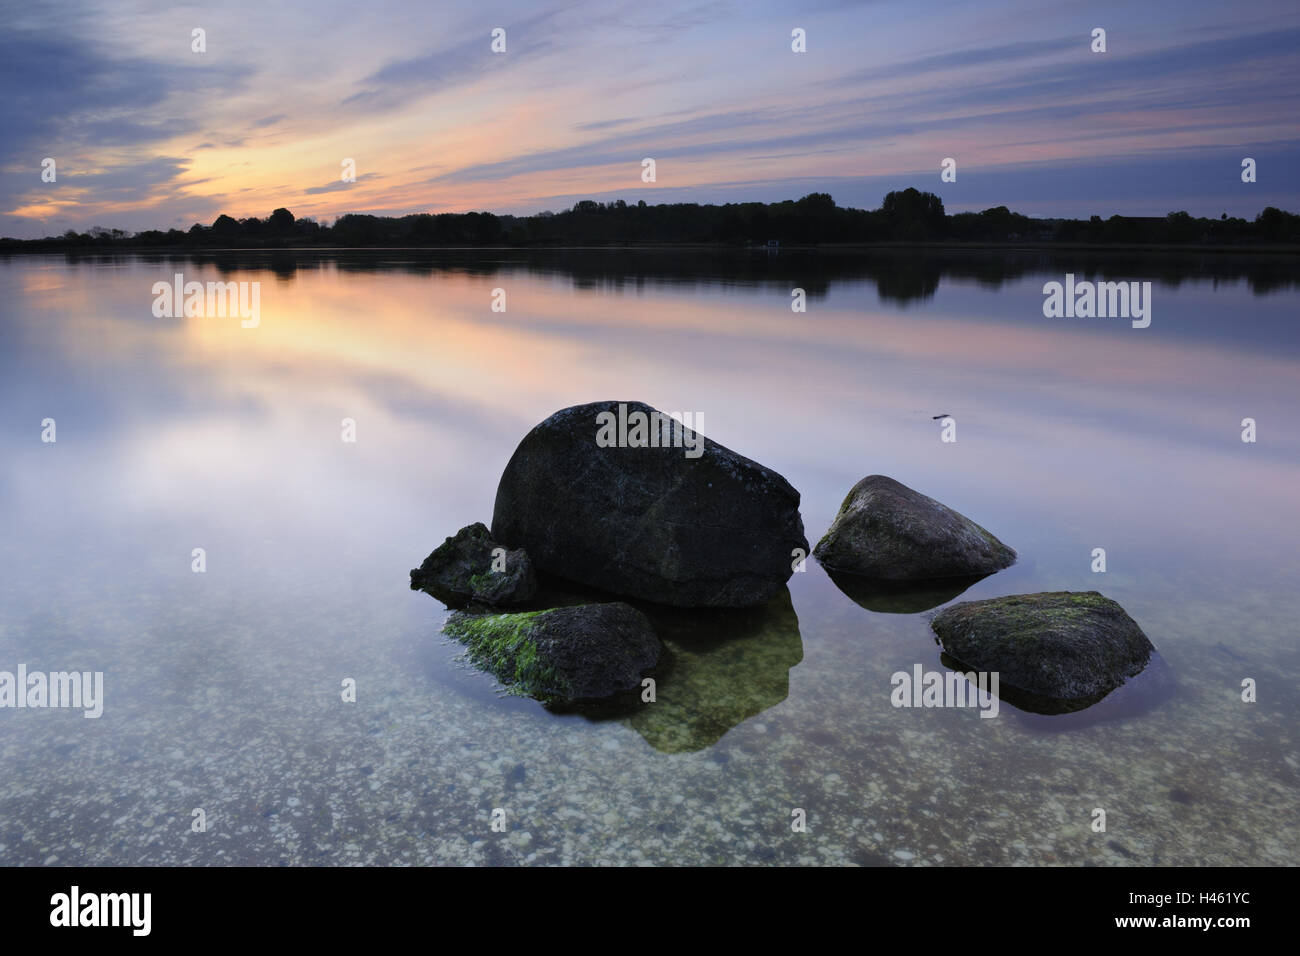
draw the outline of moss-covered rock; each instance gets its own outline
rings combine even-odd
[[[469,658],[517,692],[547,702],[564,702],[602,699],[637,687],[659,659],[660,644],[645,615],[628,605],[619,602],[555,608],[549,610],[489,615],[454,612],[444,626],[444,633],[466,644]]]
[[[424,590],[451,607],[462,607],[472,602],[507,607],[525,605],[537,592],[536,575],[529,557],[523,549],[509,550],[492,539],[486,525],[475,523],[462,529],[453,537],[449,537],[425,559],[421,567],[410,572],[412,589]]]
[[[939,502],[885,476],[873,475],[859,481],[846,497],[832,525],[814,549],[814,555],[829,570],[889,581],[906,581],[986,575],[1013,564],[1017,553],[981,526]]]
[[[1117,603],[1095,592],[1065,592],[1017,595],[953,605],[935,616],[931,625],[944,652],[965,668],[999,673],[1000,684],[1037,697],[1083,701],[1099,699],[1144,669],[1155,649],[1132,618]]]

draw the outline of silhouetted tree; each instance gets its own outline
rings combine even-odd
[[[893,238],[915,240],[941,237],[945,231],[945,214],[941,199],[933,193],[919,191],[912,186],[902,191],[894,191],[887,194],[882,204],[882,210],[889,225]]]
[[[295,221],[295,216],[287,209],[282,207],[274,210],[268,220],[268,224],[272,232],[282,235],[287,234],[292,231]]]
[[[1284,241],[1293,242],[1300,241],[1300,216],[1269,206],[1264,209],[1255,219],[1256,226],[1262,237],[1275,241]]]

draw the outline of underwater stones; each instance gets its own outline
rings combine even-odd
[[[412,589],[424,590],[450,606],[457,607],[473,602],[497,606],[517,606],[527,603],[537,592],[537,581],[531,561],[523,549],[507,550],[492,539],[486,526],[477,522],[462,529],[453,537],[448,538],[426,558],[421,567],[410,572]]]
[[[1012,565],[1017,553],[965,516],[889,477],[874,474],[859,481],[846,497],[832,525],[814,549],[814,555],[829,570],[889,581],[909,581],[986,575]]]
[[[1101,698],[1144,669],[1155,650],[1139,627],[1119,604],[1095,592],[1061,592],[1018,595],[956,604],[935,615],[931,625],[945,653],[964,668],[999,672],[1002,685],[1038,698],[1087,704]]]
[[[535,427],[524,437],[507,465],[496,492],[492,536],[526,550],[538,569],[616,594],[681,607],[745,607],[761,605],[776,595],[792,575],[796,549],[808,550],[799,510],[800,494],[779,474],[693,432],[681,442],[673,419],[642,403],[605,401],[562,409]],[[652,427],[615,430],[612,424],[633,420],[636,415]]]
[[[639,687],[642,678],[658,662],[661,646],[646,616],[625,603],[617,602],[571,606],[539,611],[485,615],[454,612],[447,621],[442,632],[466,644],[469,658],[519,693],[547,702],[596,700]]]

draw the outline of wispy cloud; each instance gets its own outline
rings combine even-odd
[[[389,109],[408,106],[414,98],[424,97],[475,81],[496,71],[520,69],[523,64],[553,50],[563,29],[559,22],[560,10],[550,10],[508,25],[498,25],[505,30],[506,54],[493,53],[491,32],[497,25],[470,34],[460,42],[417,56],[391,62],[363,79],[360,84],[363,88],[344,99],[341,105],[363,107],[368,110]]]
[[[366,173],[356,177],[355,182],[344,182],[341,178],[324,185],[304,189],[303,193],[307,195],[314,195],[346,190],[354,187],[356,184],[383,178],[379,175],[374,173]]]

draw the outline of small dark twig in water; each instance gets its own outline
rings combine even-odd
[[[932,416],[932,420],[940,420],[938,419],[953,417],[947,413],[943,413],[943,414]]]

